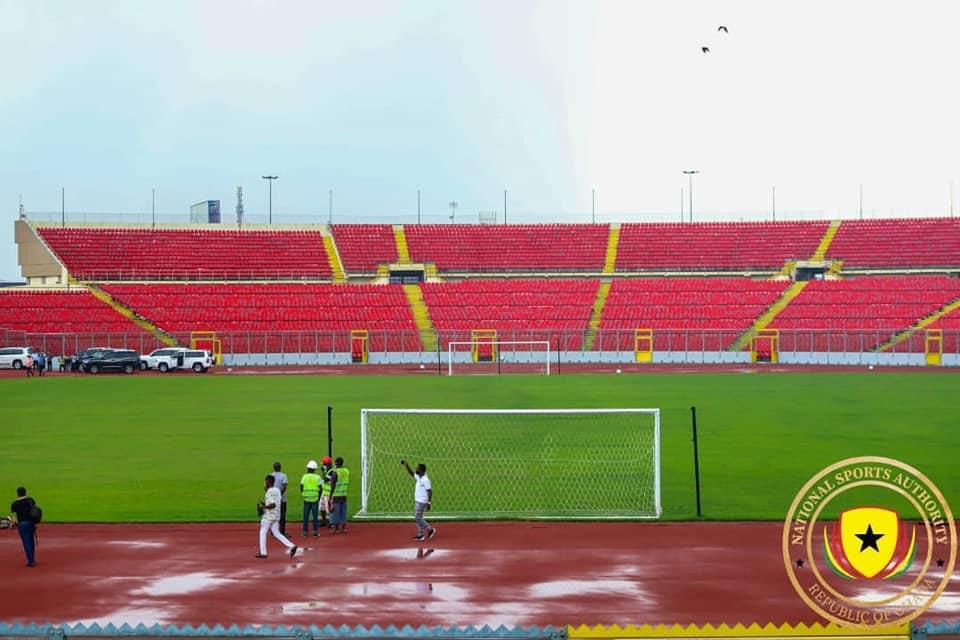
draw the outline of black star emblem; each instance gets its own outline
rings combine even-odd
[[[873,532],[872,525],[868,523],[868,526],[866,532],[861,534],[855,534],[856,537],[861,540],[861,544],[860,551],[862,552],[869,548],[871,548],[878,552],[880,551],[876,542],[886,534],[877,534]]]
[[[796,564],[798,568],[802,568],[804,564],[804,560],[802,559],[797,559],[796,562]]]
[[[936,562],[937,566],[939,567],[943,567],[945,563],[946,562],[942,559],[938,559]]]

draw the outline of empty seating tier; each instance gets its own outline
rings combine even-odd
[[[260,231],[208,229],[155,230],[138,228],[69,228],[39,227],[38,232],[75,278],[94,280],[146,280],[153,279],[176,280],[209,279],[251,280],[264,279],[330,279],[331,271],[320,232],[314,231]]]
[[[397,251],[392,227],[388,225],[366,224],[338,224],[331,227],[338,251],[345,269],[349,273],[375,273],[379,264],[397,263]]]
[[[434,262],[440,271],[456,272],[600,272],[603,267],[609,230],[608,225],[573,224],[510,225],[406,225],[405,231],[412,262]]]
[[[887,219],[843,222],[827,253],[828,258],[843,260],[843,268],[922,267],[960,267],[960,219],[948,218],[926,218],[922,219]]]
[[[943,276],[864,276],[836,281],[812,281],[774,320],[772,327],[784,329],[862,329],[895,331],[907,328],[960,295],[960,280]]]
[[[402,287],[398,285],[254,284],[211,285],[207,284],[114,284],[103,287],[117,300],[149,319],[162,329],[181,338],[192,331],[217,331],[225,353],[281,353],[349,351],[348,338],[351,329],[366,329],[370,331],[370,351],[420,350],[420,340]]]
[[[580,349],[599,282],[592,279],[566,280],[539,280],[472,280],[448,283],[423,284],[423,295],[435,327],[443,340],[469,340],[472,329],[496,329],[500,340],[554,340],[562,338],[563,349]]]
[[[935,312],[960,295],[960,280],[943,276],[865,276],[837,281],[812,281],[773,321],[770,328],[817,331],[807,342],[794,346],[781,340],[781,349],[823,351],[858,351],[871,348],[886,341],[894,334],[910,327],[923,318]]]
[[[151,346],[155,343],[152,336],[84,289],[74,291],[24,291],[20,290],[0,291],[0,327],[13,333],[9,339],[19,341],[17,332],[32,334],[23,337],[29,344],[18,345],[46,349],[49,353],[72,354],[92,346],[105,346],[139,348],[142,341]],[[65,334],[64,342],[59,339],[59,334]]]
[[[621,229],[616,267],[617,271],[644,271],[708,270],[725,271],[750,270],[778,270],[789,259],[808,259],[815,251],[830,223],[825,222],[729,223],[714,223],[624,224]]]
[[[620,330],[620,335],[600,335],[594,348],[607,349],[633,350],[634,330],[641,328],[654,329],[654,349],[659,350],[722,351],[781,295],[789,283],[781,281],[759,281],[746,278],[653,278],[613,281],[599,328],[606,330]]]

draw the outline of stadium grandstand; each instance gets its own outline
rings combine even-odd
[[[0,337],[7,343],[28,344],[52,353],[71,353],[96,344],[148,351],[160,345],[188,344],[193,332],[212,332],[220,340],[224,363],[435,363],[454,341],[458,358],[483,358],[475,342],[548,344],[559,361],[590,363],[635,362],[759,362],[845,364],[960,365],[960,221],[950,218],[761,222],[461,225],[347,224],[229,229],[216,225],[57,225],[24,219],[15,222],[19,261],[27,286],[5,288],[0,295]]]

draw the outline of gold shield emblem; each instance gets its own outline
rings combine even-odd
[[[898,514],[891,510],[878,507],[860,507],[843,511],[840,515],[840,530],[842,551],[849,565],[865,578],[873,578],[882,572],[893,558],[897,548],[900,526]]]

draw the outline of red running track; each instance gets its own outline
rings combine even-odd
[[[0,552],[6,576],[0,585],[0,621],[211,624],[360,624],[497,625],[630,623],[811,622],[818,620],[793,592],[781,563],[779,523],[709,523],[687,524],[630,523],[439,523],[437,538],[422,544],[411,539],[412,523],[354,523],[348,534],[293,539],[307,547],[291,560],[276,541],[269,541],[269,559],[254,560],[258,523],[202,525],[42,525],[37,568],[25,568],[18,536],[10,531],[0,538]],[[955,618],[960,608],[956,579],[927,618]]]

